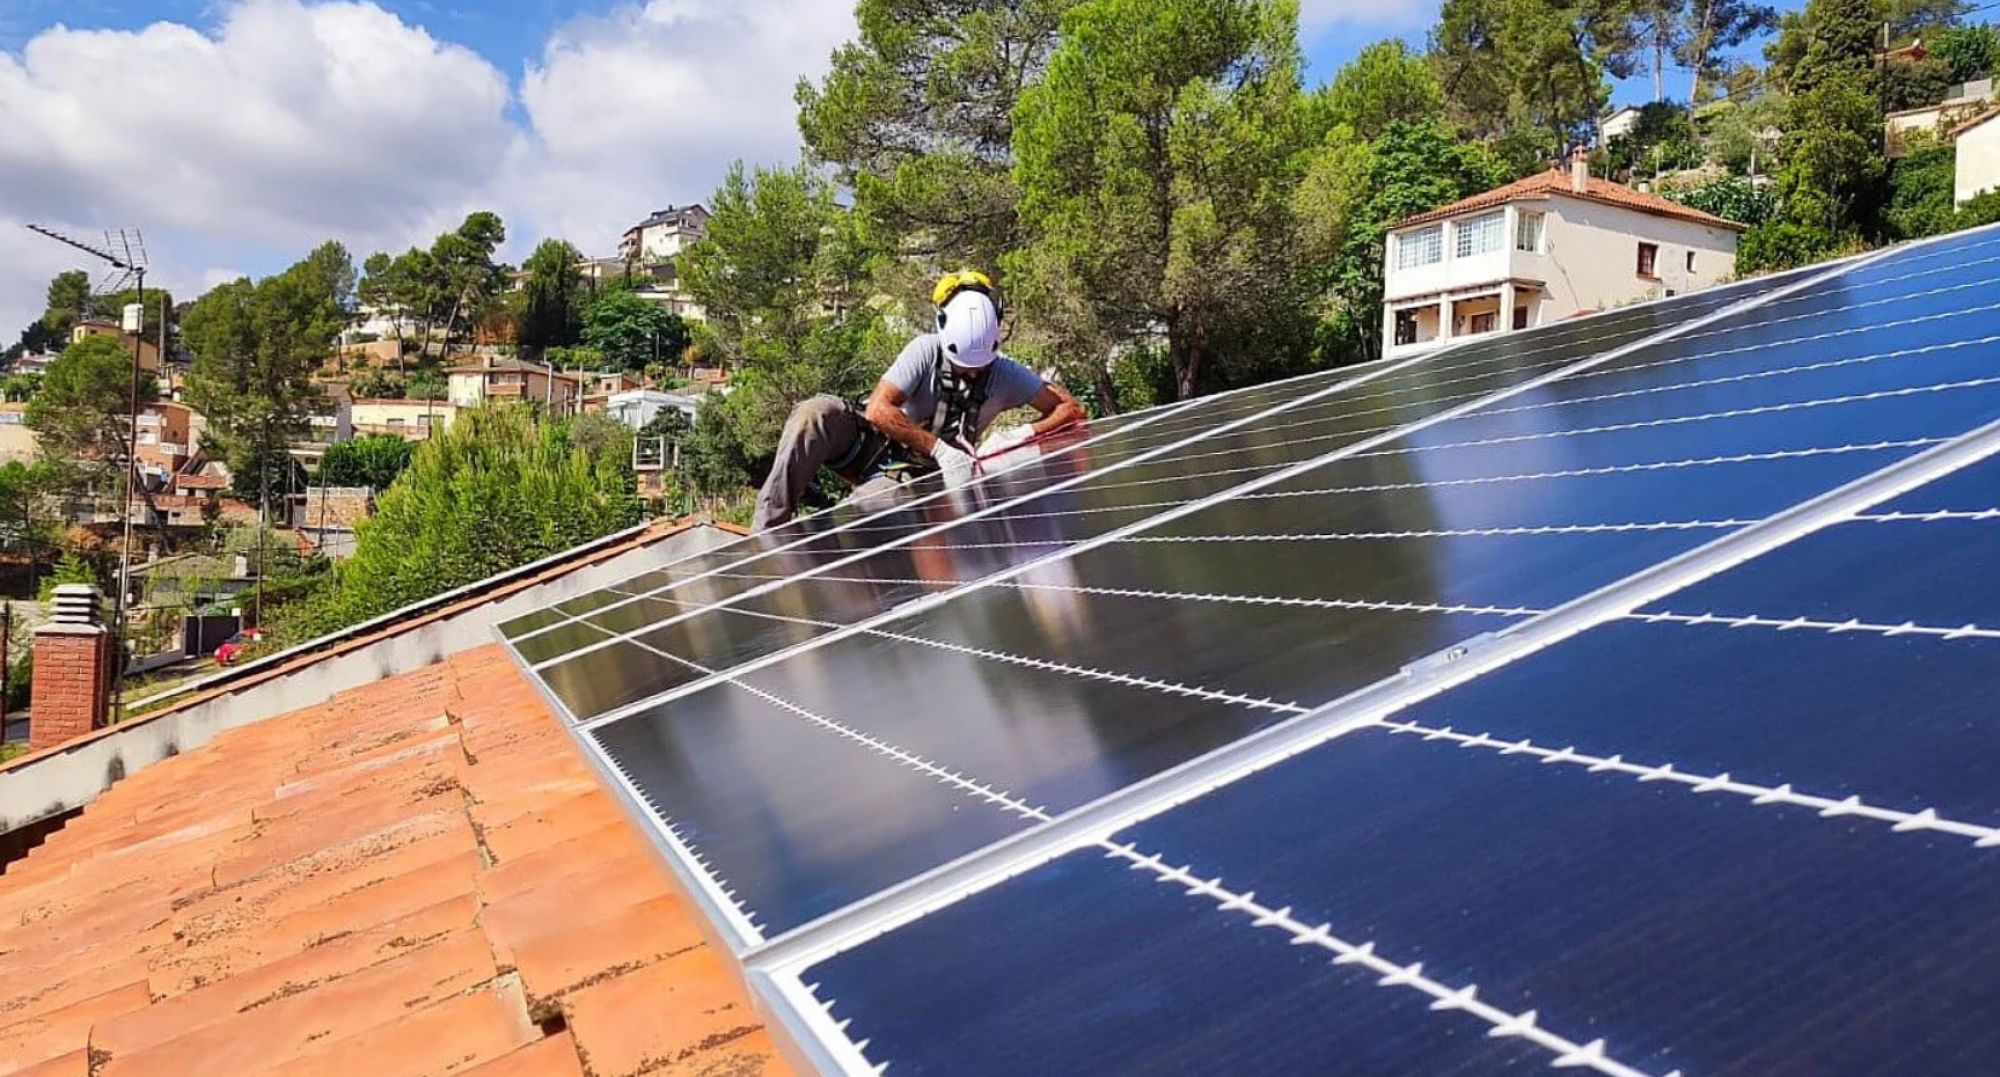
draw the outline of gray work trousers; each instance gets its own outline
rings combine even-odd
[[[792,520],[808,487],[821,468],[846,456],[863,434],[863,423],[846,402],[836,396],[819,394],[794,407],[783,430],[771,472],[759,492],[752,527],[759,532]],[[887,502],[891,493],[901,487],[901,480],[893,475],[880,475],[859,482],[850,499]],[[854,482],[859,477],[843,473],[842,477]]]

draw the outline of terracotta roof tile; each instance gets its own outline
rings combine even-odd
[[[732,974],[704,945],[698,922],[644,838],[626,821],[503,651],[492,646],[238,730],[122,781],[0,878],[0,1070],[64,1077],[142,1077],[149,1074],[415,1075],[472,1074],[482,1077],[628,1077],[635,1074],[785,1074]]]
[[[1562,168],[1550,170],[1434,210],[1407,218],[1396,225],[1398,229],[1430,223],[1474,211],[1502,206],[1514,201],[1561,196],[1614,205],[1650,214],[1739,231],[1746,227],[1658,196],[1595,177],[1589,179],[1585,193],[1574,192],[1570,173]]]

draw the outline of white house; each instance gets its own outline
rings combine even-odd
[[[1956,143],[1955,205],[1962,205],[1980,193],[2000,188],[2000,123],[1991,122],[2000,117],[1999,109],[1954,129],[1952,136]]]
[[[702,237],[711,214],[703,207],[696,204],[683,207],[672,206],[656,211],[645,220],[626,231],[621,241],[620,254],[627,261],[650,265],[671,260]]]
[[[1603,139],[1608,140],[1629,136],[1636,127],[1641,117],[1641,109],[1633,106],[1626,106],[1618,109],[1603,118],[1600,124],[1600,129]]]
[[[642,429],[664,411],[677,409],[692,422],[699,407],[696,398],[646,389],[638,389],[612,394],[608,399],[605,409],[606,414],[635,430]]]
[[[1384,331],[1385,355],[1409,354],[1467,336],[1527,328],[1630,302],[1690,292],[1722,282],[1733,275],[1737,240],[1744,227],[1668,200],[1590,176],[1586,158],[1579,152],[1568,172],[1555,169],[1403,221],[1390,231],[1386,248]]]

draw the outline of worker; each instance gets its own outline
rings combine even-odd
[[[991,279],[970,270],[945,275],[932,292],[937,331],[911,339],[862,406],[832,395],[815,396],[794,407],[782,433],[773,467],[759,494],[752,528],[761,531],[791,521],[810,483],[823,465],[854,486],[854,499],[876,497],[924,475],[942,471],[947,488],[958,488],[973,479],[981,433],[1001,414],[1026,405],[1041,416],[1031,424],[996,432],[983,448],[988,456],[1084,419],[1083,409],[1067,391],[1000,353],[1002,311]]]

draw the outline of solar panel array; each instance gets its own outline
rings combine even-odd
[[[1980,231],[1853,261],[1126,417],[1015,457],[969,490],[917,488],[887,512],[843,506],[503,625],[502,634],[689,883],[800,1063],[827,1073],[1494,1072],[1553,1064],[1612,1074],[1965,1072],[1991,1053],[2000,979],[1992,976],[2000,737],[1982,693],[2000,679],[2000,467],[1985,458],[2000,447],[2000,232]]]

